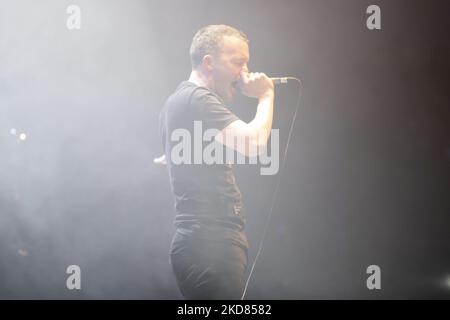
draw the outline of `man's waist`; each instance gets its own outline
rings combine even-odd
[[[237,230],[243,230],[245,225],[245,220],[243,216],[235,214],[224,215],[220,216],[216,215],[211,215],[211,213],[185,213],[178,213],[176,214],[174,223],[177,228],[190,228],[198,226],[217,227],[221,228],[222,227],[229,228]]]
[[[193,241],[197,240],[204,241],[216,241],[220,242],[229,241],[240,246],[245,249],[249,248],[248,247],[248,243],[243,226],[241,227],[227,223],[217,223],[201,221],[197,221],[196,223],[181,223],[178,225],[176,225],[177,229],[177,233],[181,234],[186,237],[185,240],[189,239]]]
[[[243,206],[242,202],[216,201],[204,201],[186,200],[181,201],[177,201],[176,208],[176,214],[178,215],[182,214],[199,216],[211,216],[215,217],[224,216],[236,216],[234,215],[242,216],[244,213]]]

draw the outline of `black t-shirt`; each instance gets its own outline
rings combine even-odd
[[[201,121],[201,135],[210,128],[221,130],[231,123],[239,118],[228,109],[221,98],[206,87],[202,87],[184,80],[167,100],[160,114],[159,126],[160,134],[168,163],[168,168],[171,186],[175,199],[175,208],[176,214],[174,223],[178,230],[184,233],[211,240],[218,240],[229,239],[247,248],[247,240],[243,231],[245,220],[241,193],[236,183],[231,164],[194,164],[194,144],[199,142],[194,140],[194,121]],[[171,151],[174,146],[180,144],[180,140],[171,139],[172,134],[175,129],[186,129],[192,138],[191,143],[191,164],[175,164],[171,159]],[[202,141],[202,149],[210,142]]]

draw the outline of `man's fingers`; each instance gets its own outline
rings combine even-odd
[[[247,73],[241,72],[241,77],[239,85],[240,87],[241,93],[249,97],[253,97],[258,98],[264,94],[268,90],[273,89],[273,82],[268,78],[266,74],[261,72],[255,72]]]
[[[253,72],[248,74],[247,82],[250,81],[256,81],[267,77],[264,73],[258,72]]]
[[[250,73],[249,76],[249,81],[253,81],[256,80],[258,75],[256,74],[258,73]]]

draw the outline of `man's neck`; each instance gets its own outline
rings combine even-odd
[[[193,83],[199,86],[205,87],[211,90],[212,89],[208,82],[207,78],[200,72],[196,70],[192,70],[192,71],[188,80],[188,81]]]

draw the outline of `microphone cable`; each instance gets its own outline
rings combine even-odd
[[[297,115],[300,105],[300,100],[303,87],[301,80],[297,78],[293,77],[285,77],[281,78],[271,78],[276,79],[277,83],[285,84],[289,80],[293,80],[297,82],[299,86],[297,102],[292,121],[291,122],[287,140],[282,160],[282,163],[278,175],[276,184],[272,198],[270,210],[266,219],[265,225],[261,239],[259,243],[259,247],[251,268],[250,272],[245,285],[241,300],[244,300],[248,287],[250,281],[253,274],[254,268],[262,251],[263,245],[268,229],[277,197],[280,185],[281,179],[281,175],[283,171],[286,161],[288,150],[293,129],[296,121]]]

